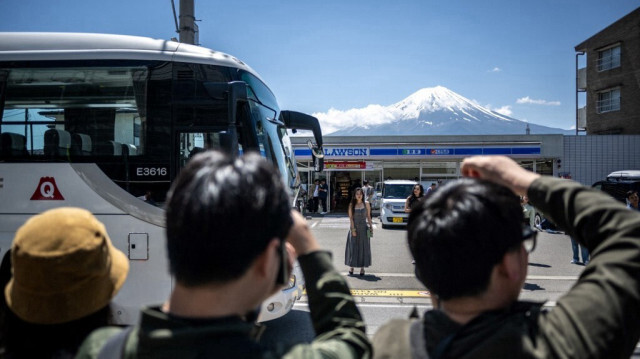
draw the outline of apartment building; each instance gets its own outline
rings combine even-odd
[[[576,55],[576,108],[579,103],[586,104],[576,110],[576,122],[578,131],[585,131],[590,135],[619,134],[640,134],[640,8],[638,8],[575,47]],[[578,68],[579,58],[586,55],[586,67]]]

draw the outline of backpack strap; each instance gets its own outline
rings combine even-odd
[[[98,354],[97,359],[120,359],[125,357],[124,354],[125,346],[127,339],[132,331],[134,327],[133,326],[129,326],[107,340],[100,350]]]

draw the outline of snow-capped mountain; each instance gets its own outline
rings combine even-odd
[[[362,109],[354,109],[333,115],[343,115],[347,124],[350,120],[354,124],[331,133],[327,133],[328,136],[359,136],[366,135],[370,136],[387,135],[489,135],[512,134],[526,134],[527,124],[531,134],[548,134],[552,133],[571,134],[572,131],[538,125],[518,120],[492,111],[442,86],[423,88],[401,101],[387,107],[375,105],[371,105]],[[328,116],[321,114],[315,114],[321,122]]]

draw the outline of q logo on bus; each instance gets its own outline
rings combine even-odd
[[[61,194],[56,184],[55,178],[51,177],[41,177],[38,185],[30,200],[64,200],[64,198]]]

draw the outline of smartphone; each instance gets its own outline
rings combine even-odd
[[[278,273],[276,279],[276,284],[281,285],[287,285],[289,281],[290,273],[289,275],[288,258],[288,253],[286,249],[285,240],[281,240],[279,245],[280,257],[280,261]]]

